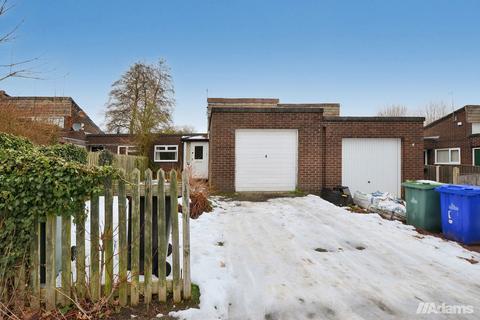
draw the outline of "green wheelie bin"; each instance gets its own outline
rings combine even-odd
[[[425,181],[408,181],[401,184],[405,189],[405,194],[407,217],[407,224],[429,231],[435,232],[439,232],[442,230],[441,225],[441,218],[440,197],[439,193],[435,191],[435,188],[442,185],[441,183]]]

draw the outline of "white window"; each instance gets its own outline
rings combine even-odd
[[[472,134],[480,134],[480,122],[476,122],[478,123],[472,123]]]
[[[177,162],[178,160],[178,145],[155,145],[154,148],[154,161],[157,162]]]
[[[460,148],[451,148],[449,149],[436,149],[435,152],[435,164],[444,164],[448,165],[455,164],[460,164]]]
[[[138,154],[138,151],[136,146],[118,146],[117,149],[117,154],[124,155],[134,155]]]

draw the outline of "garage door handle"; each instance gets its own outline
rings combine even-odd
[[[265,155],[265,158],[267,158],[267,155]]]
[[[370,182],[372,181],[368,181],[368,184],[372,183]]]

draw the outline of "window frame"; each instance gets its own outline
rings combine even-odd
[[[117,154],[120,155],[131,155],[130,153],[130,149],[135,149],[137,148],[136,146],[128,145],[118,145],[117,148]],[[126,148],[126,153],[124,154],[120,153],[120,148]],[[132,150],[132,153],[136,153],[138,151],[136,150],[134,151]]]
[[[205,157],[204,156],[205,148],[204,150],[204,145],[203,145],[197,144],[199,145],[194,145],[193,148],[193,160],[196,161],[203,161]],[[200,158],[196,158],[196,148],[198,147],[202,149],[201,154],[202,157]]]
[[[475,134],[480,134],[480,122],[473,122],[472,125],[472,132],[471,130],[472,135]],[[478,132],[474,132],[474,127],[477,126],[478,126]]]
[[[460,165],[461,163],[461,148],[457,147],[455,148],[447,148],[435,149],[435,164],[438,165]],[[448,151],[449,157],[449,161],[447,162],[438,162],[438,151]],[[458,161],[452,162],[452,151],[458,151],[459,157],[458,156]]]
[[[154,157],[154,162],[178,162],[179,150],[178,145],[154,145],[154,152],[153,159]],[[175,159],[173,160],[161,160],[159,155],[158,160],[157,158],[157,152],[158,154],[165,153],[170,153],[173,152],[175,153]],[[175,147],[175,150],[168,150],[169,147]],[[157,150],[160,148],[166,148],[163,150]]]
[[[475,159],[476,161],[475,156],[475,152],[476,150],[480,150],[480,147],[473,147],[472,150],[472,165],[475,166]]]

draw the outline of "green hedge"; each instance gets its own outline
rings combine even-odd
[[[88,153],[85,148],[80,147],[72,144],[57,144],[55,145],[45,146],[40,148],[40,152],[45,155],[55,157],[59,157],[67,161],[78,162],[78,163],[87,164],[87,157]]]
[[[85,202],[91,194],[99,193],[106,177],[112,178],[116,176],[116,170],[109,166],[101,167],[86,167],[86,152],[80,148],[72,145],[62,145],[50,147],[36,147],[27,140],[6,134],[0,133],[0,254],[0,280],[14,276],[15,266],[24,261],[33,238],[32,232],[35,220],[44,221],[48,214],[78,217],[84,212]]]

